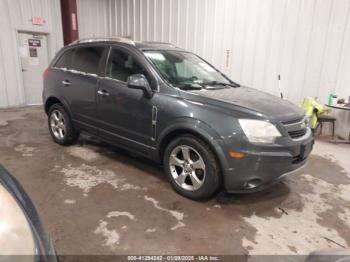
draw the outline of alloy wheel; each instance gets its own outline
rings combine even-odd
[[[65,137],[66,133],[66,129],[65,120],[63,115],[60,111],[56,110],[55,110],[51,113],[50,120],[50,127],[52,132],[56,138],[61,140]]]
[[[170,154],[169,163],[170,171],[173,178],[176,183],[182,188],[189,191],[195,191],[199,189],[203,184],[205,180],[205,164],[201,155],[193,148],[189,146],[185,145],[181,145],[174,148]]]

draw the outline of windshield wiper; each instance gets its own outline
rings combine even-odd
[[[177,87],[183,90],[200,90],[204,88],[200,85],[195,83],[183,83],[178,85],[177,86]]]
[[[224,86],[239,87],[239,85],[237,84],[231,83],[227,83],[215,81],[210,81],[212,82],[205,82],[201,84],[204,86]]]

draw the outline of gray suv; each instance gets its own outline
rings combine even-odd
[[[163,165],[165,173],[174,189],[183,196],[196,200],[210,197],[220,189],[234,193],[255,192],[263,189],[303,166],[313,146],[314,140],[303,111],[292,103],[266,93],[237,84],[203,59],[192,53],[166,43],[146,42],[136,42],[126,39],[97,39],[79,40],[61,49],[44,74],[44,87],[43,98],[45,110],[48,115],[48,126],[53,139],[57,144],[68,145],[74,143],[82,131],[87,132],[103,140],[156,161]]]

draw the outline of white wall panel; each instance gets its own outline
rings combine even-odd
[[[59,0],[0,0],[0,79],[1,83],[0,88],[0,107],[6,107],[24,105],[25,103],[19,58],[17,40],[18,31],[26,31],[47,33],[48,40],[49,58],[51,59],[54,55],[63,45],[60,4]],[[33,16],[40,16],[46,21],[42,26],[32,25],[31,20]]]
[[[78,0],[78,17],[81,37],[98,36],[131,36],[134,40],[161,41],[170,42],[199,54],[229,75],[233,80],[277,95],[279,85],[287,98],[299,104],[305,95],[316,96],[325,103],[329,93],[333,92],[347,98],[350,94],[350,0],[98,0]],[[281,75],[281,80],[278,84],[278,75]],[[229,56],[227,61],[227,51]]]

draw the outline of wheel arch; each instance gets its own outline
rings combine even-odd
[[[63,105],[61,101],[57,98],[52,96],[53,97],[49,97],[45,102],[44,109],[45,107],[45,113],[48,114],[49,110],[51,107],[53,105],[59,103],[57,104],[61,104]]]
[[[59,97],[53,96],[51,96],[46,99],[44,107],[46,115],[47,114],[48,114],[50,109],[52,105],[57,104],[58,104],[62,105],[68,114],[71,119],[72,117],[71,111],[70,111],[68,106],[67,105],[64,101],[64,100],[57,98]]]
[[[220,145],[220,137],[214,133],[216,131],[210,130],[206,130],[197,126],[193,129],[193,125],[176,125],[170,128],[169,128],[160,136],[158,146],[157,145],[158,156],[160,163],[163,164],[163,155],[168,144],[174,139],[182,135],[191,135],[200,139],[208,145],[213,152],[219,164],[222,171],[227,168],[227,162],[225,158],[225,155],[221,146]]]

